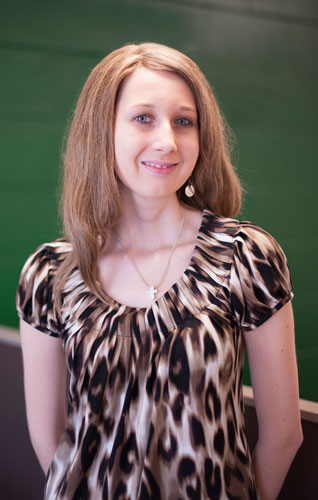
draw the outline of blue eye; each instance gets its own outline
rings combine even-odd
[[[143,123],[147,123],[151,122],[151,119],[148,115],[142,114],[143,115],[139,115],[135,117],[135,120],[138,122]]]
[[[185,126],[192,125],[192,123],[189,119],[184,117],[179,117],[181,118],[176,119],[176,124],[179,125]]]

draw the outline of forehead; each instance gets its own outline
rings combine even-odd
[[[192,104],[195,108],[195,99],[192,91],[189,86],[183,78],[172,71],[164,70],[153,70],[143,67],[139,67],[128,76],[122,82],[118,96],[118,100],[132,101],[145,100],[149,99],[158,101],[163,100],[182,100]]]

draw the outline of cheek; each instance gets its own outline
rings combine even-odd
[[[121,163],[126,160],[130,156],[129,152],[130,152],[129,144],[127,142],[129,141],[124,141],[118,137],[115,137],[114,145],[115,147],[115,155],[116,163],[121,166]]]
[[[193,140],[188,140],[185,146],[187,149],[187,153],[195,163],[196,162],[199,155],[199,137],[197,136],[195,136],[191,139]]]
[[[127,158],[133,159],[138,153],[140,149],[140,142],[137,137],[133,134],[129,133],[129,131],[125,131],[121,130],[121,133],[115,133],[114,139],[115,155],[116,161],[119,162],[123,159],[129,159]]]

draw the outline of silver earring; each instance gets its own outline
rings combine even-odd
[[[195,189],[190,179],[189,179],[187,184],[185,188],[185,195],[189,198],[193,197],[195,193]]]

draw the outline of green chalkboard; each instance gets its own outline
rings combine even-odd
[[[3,4],[0,19],[0,51],[2,74],[0,82],[0,136],[2,164],[0,210],[2,237],[0,252],[1,285],[0,294],[1,313],[0,324],[17,326],[14,302],[16,285],[21,266],[29,253],[41,242],[51,240],[59,235],[57,216],[57,197],[62,137],[78,94],[90,70],[108,52],[129,41],[156,41],[174,46],[190,55],[202,68],[212,85],[224,112],[237,138],[236,159],[246,190],[245,201],[241,217],[256,222],[274,235],[282,245],[288,257],[294,281],[297,353],[299,365],[301,397],[318,401],[317,373],[318,355],[315,314],[318,295],[315,283],[318,240],[315,221],[317,175],[315,138],[317,134],[315,99],[317,84],[317,71],[314,56],[317,45],[317,18],[311,1],[292,0],[282,5],[266,0],[257,2],[257,8],[246,7],[247,2],[211,1],[130,1],[74,0],[53,2],[12,0]],[[248,371],[244,379],[248,383]]]

